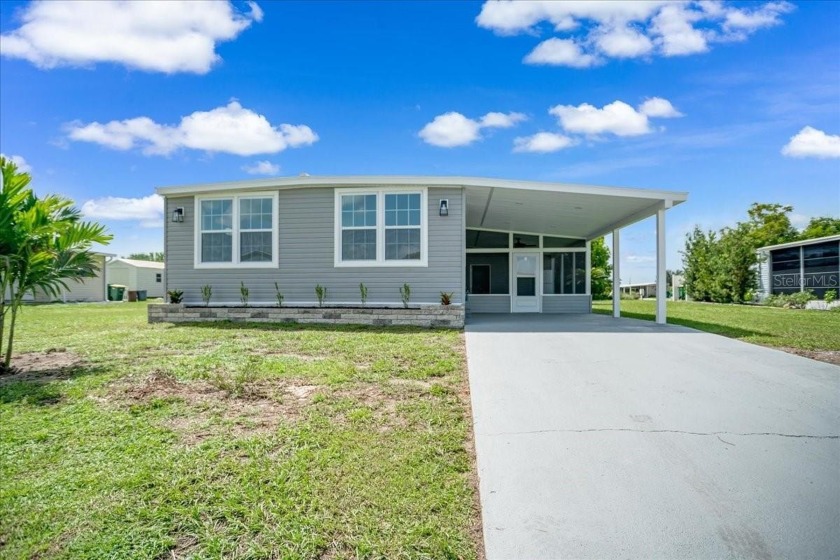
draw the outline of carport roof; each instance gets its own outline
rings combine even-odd
[[[515,231],[592,239],[654,215],[660,208],[669,208],[686,200],[688,195],[684,192],[560,183],[452,176],[307,176],[302,176],[180,186],[160,187],[155,191],[162,196],[176,196],[197,194],[309,187],[375,187],[396,186],[459,187],[466,189],[466,227]]]

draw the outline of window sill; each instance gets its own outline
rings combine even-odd
[[[338,261],[334,262],[334,267],[337,268],[417,268],[428,267],[428,262],[423,260],[413,261]]]
[[[259,269],[278,268],[278,263],[274,262],[264,262],[260,263],[194,263],[194,269]]]

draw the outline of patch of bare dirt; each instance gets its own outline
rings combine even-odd
[[[15,356],[12,361],[13,372],[0,376],[0,384],[32,380],[49,381],[68,377],[72,370],[83,364],[83,359],[74,353],[62,348],[54,348],[43,351],[22,353]]]
[[[831,364],[840,366],[840,351],[828,350],[807,350],[784,347],[780,349],[793,354],[824,362]]]
[[[148,403],[156,399],[182,401],[189,406],[187,414],[168,419],[165,426],[180,434],[186,443],[194,444],[222,432],[237,437],[258,433],[268,433],[276,429],[281,422],[297,420],[301,416],[303,408],[310,404],[312,396],[320,387],[316,385],[307,385],[293,379],[285,379],[246,384],[238,395],[232,394],[204,381],[181,382],[169,376],[157,372],[140,381],[128,379],[114,386],[110,394],[97,400],[127,406]]]
[[[188,558],[197,546],[198,544],[198,539],[193,536],[182,536],[177,537],[175,545],[166,553],[157,558],[160,560],[179,560],[183,558]]]
[[[400,378],[394,378],[389,380],[389,383],[393,385],[398,386],[412,387],[424,390],[428,390],[432,386],[429,382],[421,380]]]

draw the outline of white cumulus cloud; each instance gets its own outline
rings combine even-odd
[[[418,134],[426,143],[441,147],[455,147],[468,145],[481,138],[481,130],[485,128],[509,128],[526,119],[525,114],[512,112],[511,113],[491,112],[478,119],[471,119],[458,112],[449,112],[437,116],[423,127]]]
[[[215,51],[217,43],[232,40],[253,23],[262,20],[263,12],[255,2],[248,2],[249,11],[245,13],[236,10],[230,2],[210,0],[155,0],[133,1],[111,0],[38,0],[27,5],[20,14],[21,26],[0,36],[0,54],[12,58],[24,59],[44,69],[62,66],[89,66],[98,63],[114,63],[145,71],[171,73],[185,72],[200,74],[206,73],[221,59]]]
[[[0,152],[0,157],[6,158],[11,161],[16,165],[19,172],[26,173],[31,173],[32,169],[31,167],[22,156],[18,155],[6,155]]]
[[[243,107],[236,101],[231,101],[228,105],[205,111],[197,111],[182,118],[178,125],[165,125],[157,123],[148,117],[140,117],[119,121],[84,123],[76,122],[65,125],[70,140],[96,143],[113,149],[124,150],[140,147],[145,155],[166,155],[183,148],[226,153],[244,156],[279,152],[291,147],[310,145],[320,139],[309,126],[284,124],[273,126],[266,117]]]
[[[587,1],[487,0],[476,18],[477,25],[501,35],[527,34],[537,36],[548,25],[555,36],[542,41],[523,59],[526,63],[586,68],[605,63],[610,58],[631,58],[688,55],[707,51],[712,43],[743,41],[756,31],[781,24],[783,15],[795,9],[792,3],[781,1],[773,1],[742,7],[718,0],[633,0],[615,1],[591,0]]]
[[[548,132],[540,132],[531,136],[523,137],[518,137],[514,139],[514,152],[547,153],[555,152],[572,146],[577,143],[573,138],[560,134]]]
[[[667,99],[656,97],[646,99],[636,108],[623,101],[617,100],[600,108],[588,103],[577,105],[557,105],[550,108],[548,113],[557,118],[560,127],[564,133],[540,132],[531,136],[518,137],[514,139],[513,152],[548,153],[558,151],[579,144],[582,138],[603,138],[608,135],[623,137],[639,136],[652,133],[651,118],[674,118],[683,116]]]
[[[258,175],[277,175],[280,171],[280,166],[265,160],[261,160],[242,167],[242,170],[249,174]]]
[[[142,227],[162,227],[163,223],[164,201],[159,195],[155,194],[140,198],[106,197],[88,200],[82,204],[81,211],[86,217],[100,219],[120,221],[138,221]]]
[[[633,136],[646,134],[651,132],[647,115],[637,111],[631,106],[621,101],[615,101],[599,109],[591,104],[585,103],[577,106],[567,105],[558,105],[551,108],[548,113],[557,117],[562,128],[568,132],[593,136],[608,133],[618,136]]]
[[[834,158],[840,158],[840,135],[831,135],[810,126],[806,126],[792,137],[788,143],[782,148],[781,153],[789,157],[804,158],[810,157],[823,159]]]
[[[684,116],[678,111],[677,111],[669,101],[665,99],[657,97],[646,99],[639,107],[639,111],[649,117],[657,118],[674,118]]]
[[[531,64],[550,65],[559,65],[580,68],[590,67],[598,64],[602,61],[596,56],[584,53],[580,46],[574,40],[566,39],[550,38],[537,45],[523,60],[527,63]]]

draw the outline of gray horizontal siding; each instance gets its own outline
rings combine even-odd
[[[588,295],[555,295],[553,296],[542,296],[542,313],[591,313],[591,297]]]
[[[466,306],[467,311],[473,313],[510,313],[511,302],[509,295],[471,295]]]
[[[167,217],[177,207],[185,208],[185,220],[181,223],[166,223],[166,281],[168,290],[183,290],[185,303],[201,302],[200,287],[208,283],[213,289],[213,302],[239,302],[241,282],[245,282],[250,292],[250,303],[273,302],[275,298],[274,281],[279,283],[287,304],[316,302],[314,287],[319,283],[328,289],[327,302],[359,302],[359,282],[368,285],[368,303],[400,303],[399,287],[408,282],[412,290],[411,301],[417,303],[437,303],[441,292],[454,292],[453,303],[463,303],[463,197],[460,188],[429,188],[428,193],[428,267],[335,268],[334,263],[334,189],[324,187],[279,190],[279,267],[263,269],[194,269],[194,222],[196,215],[194,197],[173,197],[166,200]],[[449,198],[449,217],[439,217],[438,208],[440,198]]]

